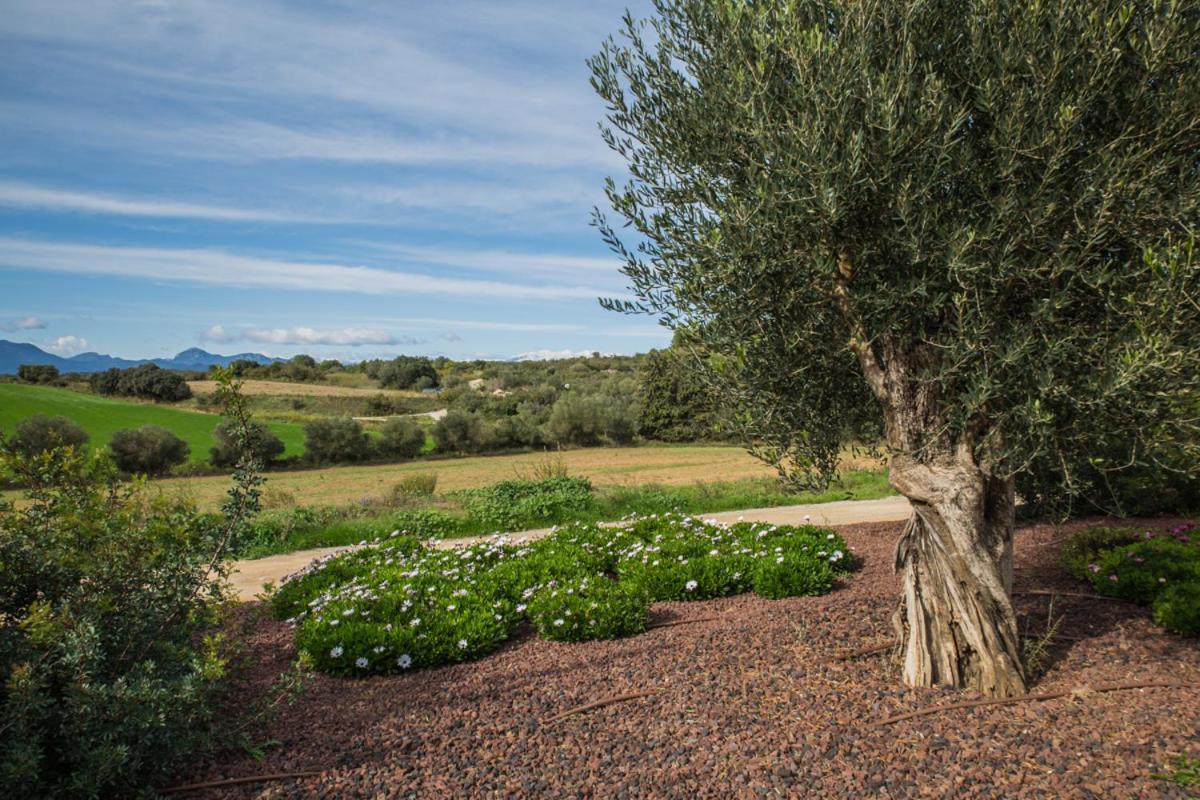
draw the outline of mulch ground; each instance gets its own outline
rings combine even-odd
[[[899,524],[843,526],[840,530],[865,564],[829,596],[770,601],[750,595],[704,602],[655,604],[652,623],[712,616],[714,620],[659,628],[626,640],[558,645],[526,633],[482,661],[393,677],[352,680],[315,676],[300,699],[274,719],[262,737],[279,740],[261,761],[233,752],[179,780],[193,782],[293,771],[321,771],[313,777],[187,793],[184,797],[290,798],[491,797],[520,798],[760,798],[764,797],[1105,798],[1188,797],[1184,789],[1152,778],[1177,754],[1200,756],[1200,688],[1158,688],[1091,695],[1086,688],[1122,682],[1160,680],[1200,682],[1200,642],[1166,634],[1154,626],[1146,609],[1118,602],[1063,596],[1053,600],[1053,614],[1063,618],[1044,671],[1029,691],[1080,690],[1070,698],[956,710],[878,727],[889,716],[973,697],[952,690],[905,689],[887,652],[843,661],[839,655],[888,643],[899,584],[890,567]],[[1057,546],[1078,523],[1062,528],[1046,525],[1017,530],[1015,590],[1089,591],[1057,567]],[[253,662],[243,700],[261,693],[295,656],[289,627],[261,616],[247,633]],[[1025,633],[1045,631],[1050,597],[1016,594],[1015,602]],[[654,695],[613,704],[547,724],[557,713],[607,697],[647,691]]]

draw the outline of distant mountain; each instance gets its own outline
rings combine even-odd
[[[561,360],[578,358],[593,357],[594,355],[611,356],[611,353],[600,353],[596,351],[588,351],[556,350],[543,349],[541,350],[524,352],[507,359],[512,362],[540,361]]]
[[[262,364],[285,360],[254,353],[244,353],[232,355],[220,355],[211,353],[199,348],[190,348],[181,352],[172,358],[130,360],[92,352],[88,352],[65,358],[47,352],[32,344],[0,340],[0,374],[15,374],[20,364],[47,364],[55,366],[63,373],[72,372],[80,373],[101,371],[111,368],[127,368],[146,363],[153,363],[165,369],[202,371],[213,365],[227,366],[235,360],[247,360]]]

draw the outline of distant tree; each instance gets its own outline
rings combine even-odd
[[[253,456],[264,468],[285,451],[285,445],[281,439],[262,422],[251,421],[246,424],[246,447]],[[218,425],[213,431],[214,445],[210,450],[209,462],[213,465],[221,468],[235,466],[243,452],[243,448],[238,442],[230,423],[226,421]]]
[[[434,425],[433,435],[436,451],[446,453],[453,452],[470,453],[482,451],[484,443],[484,427],[479,417],[475,414],[458,410],[451,410]]]
[[[1200,419],[1177,413],[1200,375],[1200,267],[1189,243],[1200,225],[1200,3],[1132,0],[1050,3],[991,0],[798,0],[792,2],[658,0],[648,26],[634,20],[591,61],[594,85],[609,110],[604,139],[628,163],[629,184],[608,183],[609,201],[636,240],[625,246],[616,226],[597,219],[605,240],[621,255],[637,302],[611,302],[609,308],[646,312],[695,334],[713,356],[713,378],[758,453],[801,481],[822,484],[835,473],[840,447],[857,427],[883,424],[891,482],[915,508],[895,551],[906,603],[895,621],[903,636],[903,679],[912,686],[955,685],[1002,697],[1026,691],[1016,621],[1011,601],[1015,474],[1039,455],[1069,465],[1099,430],[1139,444],[1126,450],[1139,460],[1156,451],[1149,436],[1194,443]]]
[[[108,448],[117,466],[126,473],[135,474],[157,475],[167,471],[173,466],[184,463],[189,456],[189,446],[185,441],[167,429],[154,425],[144,425],[135,429],[124,429],[114,432],[108,444]]]
[[[317,463],[336,463],[361,461],[370,458],[372,454],[372,444],[369,437],[364,431],[360,423],[347,417],[321,419],[308,423],[305,427],[305,445],[308,458]]]
[[[394,458],[407,459],[415,458],[421,453],[425,445],[426,438],[424,429],[417,423],[411,420],[400,417],[395,417],[385,422],[381,429],[377,446],[380,453],[385,456]]]
[[[30,455],[60,447],[71,447],[80,448],[88,442],[90,436],[76,423],[65,416],[50,416],[39,414],[26,418],[18,423],[12,436],[8,441],[8,446],[21,454]]]
[[[119,393],[122,370],[115,368],[111,368],[101,372],[92,373],[89,378],[89,384],[92,391],[97,394],[104,395],[115,395]]]
[[[315,369],[317,366],[317,362],[312,356],[305,354],[299,354],[292,357],[289,363],[310,369]]]
[[[438,387],[438,373],[428,358],[404,356],[400,356],[381,365],[377,371],[377,377],[382,387],[400,389],[420,389]]]
[[[595,445],[599,443],[606,427],[606,410],[603,402],[599,397],[586,395],[574,392],[566,392],[555,402],[545,426],[546,438],[559,445]]]
[[[97,394],[127,396],[163,402],[176,402],[190,398],[192,393],[184,376],[177,372],[163,369],[154,364],[147,363],[128,369],[111,368],[103,372],[93,373],[89,379],[90,388]]]
[[[37,384],[46,384],[53,383],[60,375],[59,370],[53,365],[36,365],[22,364],[18,366],[17,376],[19,380],[26,383]]]

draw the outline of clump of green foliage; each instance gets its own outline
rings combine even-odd
[[[844,541],[832,531],[810,527],[781,527],[757,524],[718,525],[676,515],[629,519],[619,527],[573,524],[531,543],[515,546],[502,537],[456,550],[433,549],[398,531],[372,545],[319,562],[285,581],[271,602],[275,613],[296,625],[297,644],[322,671],[352,675],[399,672],[418,666],[433,666],[476,658],[494,649],[524,622],[531,621],[546,638],[570,641],[626,635],[645,629],[648,602],[665,599],[700,599],[759,589],[770,598],[824,593],[855,564]]]
[[[253,463],[241,463],[223,517],[201,513],[183,501],[145,496],[139,484],[119,484],[117,468],[108,456],[63,447],[30,454],[0,446],[0,463],[27,488],[27,506],[0,505],[0,796],[50,798],[103,797],[150,797],[188,759],[212,744],[216,730],[212,700],[227,674],[219,637],[211,636],[224,598],[225,555],[257,503],[258,478]]]
[[[13,435],[6,445],[28,456],[60,447],[72,447],[79,449],[89,441],[89,435],[78,424],[64,416],[52,416],[38,414],[18,422]]]
[[[396,417],[389,420],[381,427],[379,439],[376,446],[379,453],[388,457],[405,460],[414,458],[420,455],[425,445],[425,433],[422,427],[414,421],[400,417]]]
[[[644,631],[648,621],[650,597],[637,585],[615,581],[602,576],[586,576],[554,584],[535,594],[528,605],[528,616],[540,635],[548,640],[568,642],[618,638]]]
[[[264,468],[284,453],[285,446],[281,439],[264,424],[260,422],[251,421],[247,428],[248,446],[252,455]],[[210,450],[209,462],[217,467],[230,467],[236,464],[242,455],[235,438],[234,423],[226,421],[218,425],[213,432],[215,444]]]
[[[316,463],[334,463],[364,461],[371,457],[373,450],[371,441],[359,422],[347,416],[315,420],[305,425],[305,446],[307,458]]]
[[[93,392],[104,395],[130,396],[162,402],[177,402],[192,397],[192,393],[183,375],[174,371],[163,369],[153,364],[143,364],[129,369],[111,368],[102,372],[93,373],[89,378],[89,383]]]
[[[1200,636],[1200,529],[1190,523],[1159,534],[1147,531],[1139,535],[1127,529],[1100,529],[1078,533],[1065,547],[1064,563],[1075,573],[1087,579],[1099,593],[1152,607],[1156,622],[1171,631],[1188,636]]]
[[[59,370],[54,365],[42,365],[20,364],[17,371],[17,379],[23,382],[33,384],[53,384],[57,382],[60,376]]]
[[[592,506],[592,488],[589,480],[581,477],[563,476],[551,478],[528,480],[517,479],[498,482],[482,489],[463,491],[461,496],[469,517],[480,524],[495,531],[511,531],[564,521],[570,514],[584,512]]]
[[[124,473],[132,474],[157,475],[187,461],[190,449],[187,443],[168,429],[154,425],[144,425],[134,429],[124,429],[114,432],[108,443],[108,448],[115,463]]]

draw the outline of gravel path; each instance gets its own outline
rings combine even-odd
[[[748,798],[781,797],[860,798],[1183,798],[1183,789],[1151,779],[1175,753],[1200,756],[1200,689],[1156,689],[1089,695],[1085,687],[1132,680],[1200,681],[1200,643],[1165,634],[1152,624],[1146,611],[1128,604],[1063,596],[1052,604],[1064,637],[1050,649],[1047,670],[1031,691],[1080,690],[1072,699],[955,711],[874,728],[874,723],[891,715],[970,697],[953,691],[904,689],[885,654],[838,661],[837,655],[888,642],[899,585],[891,569],[896,523],[873,523],[841,528],[865,566],[828,596],[769,601],[750,595],[702,602],[655,604],[652,622],[717,617],[707,621],[658,629],[623,640],[567,645],[523,635],[478,662],[390,677],[353,680],[316,676],[299,702],[286,709],[264,734],[280,741],[260,762],[235,752],[180,779],[195,781],[301,770],[320,770],[315,777],[192,794],[204,798]],[[1050,598],[1019,593],[1031,589],[1088,590],[1054,565],[1058,545],[1066,530],[1047,525],[1019,529],[1016,544],[1016,607],[1028,632],[1044,629]],[[259,606],[241,607],[251,659],[251,684],[231,703],[238,708],[257,696],[295,656],[289,627],[261,616]],[[544,724],[554,714],[607,696],[650,690],[656,694]]]
[[[731,522],[740,518],[772,524],[801,524],[809,517],[813,524],[832,525],[868,522],[903,520],[909,515],[910,505],[901,495],[873,500],[857,501],[839,501],[827,503],[787,506],[716,513],[702,516],[724,522]],[[240,601],[252,601],[268,582],[278,583],[283,577],[298,571],[315,559],[352,548],[346,547],[328,547],[311,549],[257,559],[236,561],[230,579]],[[479,536],[444,540],[437,545],[447,547],[466,546],[489,537]],[[544,528],[514,534],[512,538],[517,541],[535,539],[548,534],[552,529]]]

